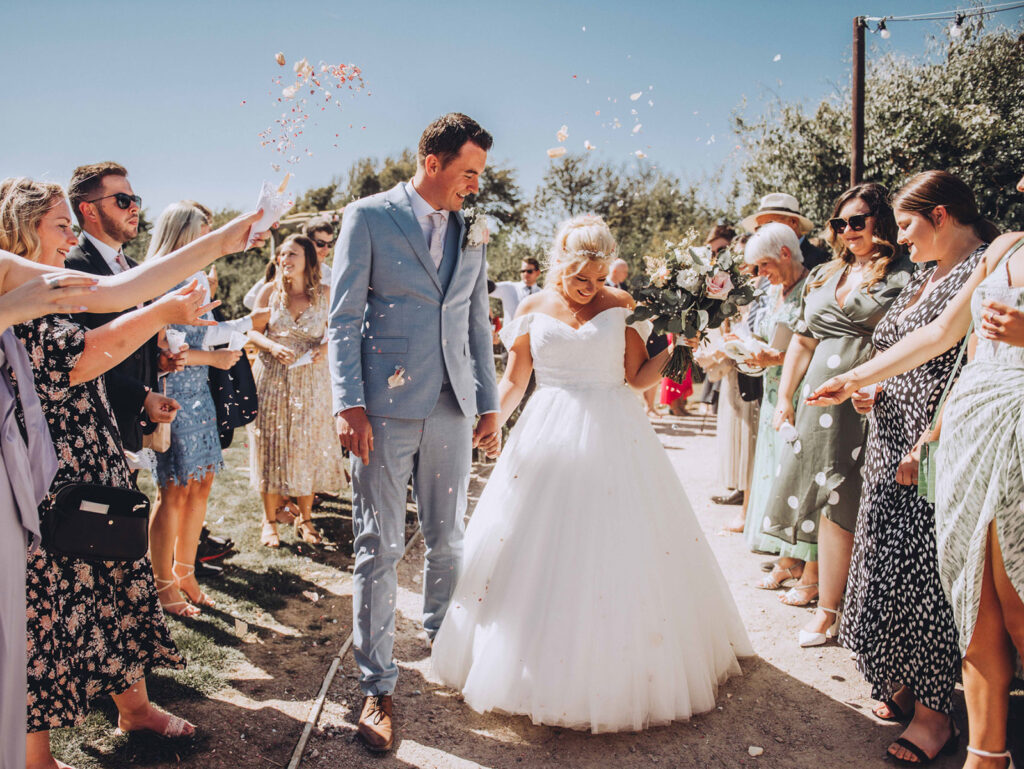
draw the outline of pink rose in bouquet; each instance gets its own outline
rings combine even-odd
[[[724,300],[728,298],[730,293],[734,287],[729,273],[725,271],[719,270],[706,279],[706,296],[711,299]]]

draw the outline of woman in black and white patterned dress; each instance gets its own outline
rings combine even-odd
[[[887,380],[871,411],[863,485],[846,600],[846,611],[840,630],[840,643],[857,653],[857,667],[872,686],[872,696],[883,702],[873,712],[885,720],[902,720],[923,709],[922,718],[934,720],[940,729],[947,723],[960,660],[952,611],[942,589],[936,562],[935,509],[910,483],[909,466],[916,463],[922,437],[927,433],[944,388],[958,359],[959,345],[922,366]],[[886,350],[912,331],[934,320],[971,276],[987,245],[957,253],[933,253],[922,246],[914,250],[913,261],[930,263],[916,273],[874,331],[873,344],[880,351]],[[857,398],[858,411],[871,399]]]

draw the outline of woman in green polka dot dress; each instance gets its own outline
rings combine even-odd
[[[849,402],[826,408],[812,408],[803,403],[804,397],[829,378],[868,359],[873,353],[872,332],[910,277],[911,262],[896,250],[897,230],[886,188],[870,182],[846,191],[835,204],[828,234],[835,256],[809,273],[783,368],[774,423],[784,439],[762,530],[788,543],[818,543],[818,562],[800,563],[783,558],[778,569],[800,579],[780,600],[791,605],[806,605],[820,595],[820,609],[811,624],[800,633],[802,646],[824,642],[826,629],[836,620],[847,576],[860,497],[863,452],[868,422]],[[818,614],[827,619],[821,628]],[[800,394],[794,411],[793,396]]]

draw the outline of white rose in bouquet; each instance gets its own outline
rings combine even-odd
[[[662,265],[655,270],[651,275],[651,281],[654,286],[659,288],[663,288],[672,275],[667,265]]]
[[[700,274],[693,269],[688,268],[679,272],[676,279],[677,285],[689,293],[696,295],[702,284],[703,280]]]

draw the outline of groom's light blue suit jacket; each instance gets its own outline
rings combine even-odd
[[[332,381],[333,413],[361,405],[372,416],[425,420],[436,404],[446,376],[465,416],[499,411],[488,308],[486,265],[481,249],[461,250],[465,223],[461,213],[449,215],[448,234],[459,238],[444,258],[456,258],[446,290],[428,251],[426,240],[416,219],[403,182],[393,188],[346,206],[333,264],[328,347]]]

